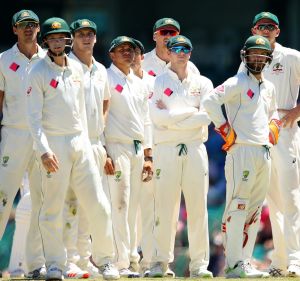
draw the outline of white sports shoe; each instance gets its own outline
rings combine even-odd
[[[197,270],[192,270],[190,273],[190,278],[213,278],[213,276],[212,272],[211,272],[206,269],[195,269]]]
[[[63,274],[61,269],[60,269],[54,265],[50,265],[47,271],[47,272],[45,280],[63,280],[64,278]]]
[[[167,264],[166,264],[162,262],[157,262],[153,263],[153,264],[150,269],[149,277],[159,278],[164,277],[165,272],[166,274],[167,268]]]
[[[268,270],[269,275],[272,277],[284,277],[286,275],[284,270],[273,266],[270,266]]]
[[[175,274],[173,270],[171,268],[170,270],[169,264],[167,264],[167,268],[165,274],[164,272],[164,277],[173,278],[175,278]]]
[[[149,277],[150,272],[150,268],[146,266],[144,266],[140,268],[140,273],[141,277]]]
[[[296,264],[290,264],[288,267],[287,272],[287,276],[290,277],[300,277],[300,265]]]
[[[260,271],[252,267],[251,263],[248,261],[240,261],[232,268],[228,268],[225,270],[226,278],[264,278],[269,277],[269,273]]]
[[[66,278],[79,279],[84,279],[89,278],[89,274],[88,272],[83,270],[80,268],[74,263],[71,262],[67,264],[67,268],[65,272],[64,271],[64,275]]]
[[[115,280],[120,278],[120,275],[118,270],[113,264],[109,263],[107,264],[105,264],[99,267],[99,272],[103,277],[103,279],[108,280]]]
[[[84,272],[85,271],[89,273],[89,277],[92,278],[99,278],[103,276],[99,273],[99,272],[98,268],[93,265],[90,261],[84,262],[79,261],[78,263],[77,261],[77,267],[78,265],[80,269],[81,268]]]
[[[25,276],[26,278],[33,279],[45,279],[46,275],[47,275],[47,271],[45,265],[41,267],[32,271],[28,272]]]
[[[139,273],[134,271],[130,270],[130,268],[122,268],[124,269],[120,269],[119,272],[119,273],[121,277],[130,278],[136,278],[140,277]]]

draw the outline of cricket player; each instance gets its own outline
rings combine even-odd
[[[139,264],[131,262],[130,266],[136,271],[140,270],[140,272],[143,277],[149,277],[151,258],[152,260],[153,246],[154,248],[153,239],[154,215],[154,181],[152,180],[147,182],[142,182],[141,186],[139,207],[138,211],[140,216],[140,229],[138,226],[138,241],[142,251],[142,259]],[[147,91],[149,95],[149,100],[152,97],[154,88],[155,77],[149,74],[142,69],[142,62],[144,58],[145,49],[142,43],[138,39],[133,39],[136,45],[135,52],[135,56],[131,67],[135,75],[140,78],[146,87]]]
[[[142,68],[151,75],[155,77],[163,73],[167,69],[167,65],[170,61],[170,58],[167,46],[166,45],[169,39],[174,36],[178,35],[180,32],[180,24],[175,20],[171,18],[161,18],[154,23],[153,30],[153,39],[155,42],[155,48],[151,51],[145,54],[144,59],[142,63]],[[199,71],[195,65],[189,60],[188,66],[193,72],[199,74]]]
[[[107,113],[110,95],[108,85],[106,68],[93,58],[93,50],[96,42],[97,26],[94,22],[88,19],[78,19],[70,24],[71,32],[73,36],[73,45],[69,57],[76,60],[81,64],[84,74],[84,82],[85,102],[87,117],[89,139],[92,145],[94,155],[100,175],[103,176],[104,169],[104,165],[106,161],[106,152],[101,142],[100,137],[103,132],[105,124],[104,120]],[[65,209],[64,234],[64,241],[67,251],[69,272],[69,276],[73,278],[78,274],[78,277],[83,276],[84,272],[88,272],[90,277],[95,278],[100,277],[98,270],[90,261],[91,251],[91,242],[87,218],[81,206],[78,205],[78,201],[71,187],[70,186],[67,197]]]
[[[27,110],[29,125],[34,144],[41,180],[41,199],[39,209],[39,223],[43,244],[43,248],[47,270],[46,280],[62,280],[67,259],[63,241],[63,211],[67,189],[71,186],[89,221],[90,232],[92,236],[92,248],[93,259],[104,279],[117,279],[121,276],[111,262],[114,258],[111,216],[110,206],[102,188],[99,172],[97,168],[88,136],[85,106],[83,75],[82,66],[76,61],[66,56],[66,51],[71,47],[71,33],[68,25],[64,19],[54,17],[46,20],[41,27],[41,36],[44,46],[48,49],[47,56],[37,64],[29,73],[27,96]]]
[[[107,71],[111,96],[109,112],[105,129],[105,139],[108,158],[105,167],[106,174],[108,175],[108,181],[112,211],[112,217],[116,248],[116,259],[121,277],[137,277],[138,273],[129,269],[130,261],[137,264],[140,258],[137,249],[137,209],[139,204],[141,184],[142,180],[147,181],[152,180],[152,134],[148,100],[149,94],[141,80],[135,76],[130,68],[133,62],[136,45],[132,39],[126,36],[119,36],[112,41],[110,46],[109,53],[112,63]]]
[[[241,52],[241,57],[246,67],[246,70],[227,80],[204,99],[204,105],[215,126],[217,132],[221,135],[225,142],[222,148],[227,152],[225,167],[225,174],[227,183],[226,200],[226,205],[222,221],[223,242],[226,258],[225,273],[227,278],[254,278],[267,277],[268,273],[259,271],[252,267],[249,259],[245,257],[244,248],[247,243],[253,251],[257,230],[253,225],[260,220],[261,209],[269,185],[271,169],[270,147],[278,142],[280,125],[275,98],[275,90],[273,84],[265,79],[262,73],[263,68],[272,61],[272,50],[268,39],[261,36],[252,36],[247,39]],[[224,117],[221,107],[224,103],[228,121]]]
[[[254,17],[253,24],[251,30],[253,34],[261,35],[270,41],[273,52],[273,60],[269,67],[265,68],[264,72],[264,76],[274,84],[276,92],[276,99],[278,106],[279,115],[283,124],[278,144],[271,150],[272,164],[272,170],[270,187],[267,194],[267,201],[270,211],[274,248],[272,255],[272,261],[269,271],[270,275],[275,276],[281,276],[300,277],[300,207],[298,202],[300,201],[300,132],[297,122],[300,116],[300,106],[296,104],[299,95],[300,73],[300,52],[296,50],[285,47],[276,42],[277,39],[280,34],[279,21],[277,16],[269,12],[261,12]]]
[[[154,240],[155,249],[150,270],[150,277],[162,277],[166,275],[169,263],[173,262],[174,256],[174,248],[176,229],[182,192],[184,194],[188,216],[189,245],[190,261],[189,267],[191,278],[212,278],[212,273],[207,268],[209,261],[209,242],[207,204],[208,180],[208,158],[204,143],[207,139],[210,120],[202,105],[203,98],[213,90],[212,82],[207,78],[193,72],[188,65],[193,48],[190,40],[186,36],[178,35],[169,39],[167,45],[170,64],[166,71],[156,78],[150,108],[151,116],[154,126],[154,148],[153,152],[155,175],[155,217]]]
[[[0,168],[0,238],[2,237],[11,211],[13,202],[18,190],[21,186],[23,176],[28,172],[30,189],[34,179],[32,171],[34,168],[34,161],[33,144],[26,117],[26,83],[28,71],[39,61],[45,57],[45,53],[37,43],[37,37],[40,29],[38,16],[32,10],[21,10],[14,14],[12,18],[12,28],[13,32],[18,38],[16,44],[11,48],[0,54],[0,104],[1,105],[0,111],[3,115],[1,132],[2,136],[0,144],[0,157],[1,161]],[[45,276],[45,271],[43,266],[45,262],[42,255],[41,240],[36,224],[29,232],[27,242],[27,263],[34,259],[34,264],[30,264],[28,267],[29,272],[27,276],[30,278],[37,277],[37,278]],[[27,208],[21,208],[18,212],[18,218],[22,217],[26,225],[31,210]],[[21,248],[24,249],[27,232],[23,232],[21,237],[17,236],[13,239],[18,240],[18,244],[22,244]],[[39,200],[39,194],[33,189],[31,189],[31,200]],[[25,270],[26,266],[20,265]],[[15,258],[20,259],[14,254]]]

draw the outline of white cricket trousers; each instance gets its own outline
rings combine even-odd
[[[86,266],[88,264],[91,253],[91,242],[87,217],[82,208],[79,204],[71,185],[67,192],[64,211],[64,244],[66,248],[67,252],[67,260],[74,263],[79,262],[81,266]],[[99,175],[103,178],[103,171],[106,159],[106,151],[98,138],[96,139],[90,139],[92,146],[94,156],[98,169]],[[98,188],[102,188],[101,186]]]
[[[227,153],[225,166],[226,188],[226,206],[224,212],[222,221],[223,243],[225,251],[226,261],[228,267],[232,268],[237,262],[245,260],[249,256],[248,250],[253,249],[257,233],[256,222],[260,220],[261,210],[270,181],[271,167],[271,161],[269,149],[262,146],[235,144]],[[243,246],[247,245],[247,254]]]
[[[101,185],[101,180],[95,162],[93,155],[92,148],[88,139],[84,134],[73,134],[75,135],[57,136],[47,136],[50,147],[55,154],[59,162],[59,170],[55,173],[48,174],[42,165],[40,157],[38,158],[42,185],[42,200],[39,208],[39,227],[41,234],[45,259],[46,259],[46,266],[54,265],[64,270],[66,263],[66,254],[63,242],[63,211],[67,189],[71,185],[78,200],[88,218],[90,230],[89,231],[93,237],[92,246],[92,253],[94,262],[99,266],[113,260],[114,258],[111,216],[110,206]]]
[[[209,262],[209,243],[208,222],[207,203],[208,181],[209,177],[208,170],[208,159],[205,145],[199,141],[196,141],[188,143],[182,144],[175,143],[159,144],[154,147],[153,155],[155,167],[154,175],[155,179],[155,217],[154,240],[155,250],[152,261],[154,262],[158,261],[166,263],[171,263],[174,259],[174,246],[181,199],[181,192],[183,192],[187,213],[187,220],[189,247],[190,258],[191,260],[189,266],[190,270],[206,269]]]
[[[3,126],[1,130],[2,139],[0,143],[0,239],[1,239],[5,230],[12,208],[13,202],[18,190],[21,186],[23,177],[26,170],[28,170],[30,183],[31,181],[31,171],[33,160],[33,143],[31,135],[28,130],[12,128]]]
[[[293,128],[283,128],[280,133],[279,142],[271,151],[272,161],[272,168],[271,183],[267,197],[267,201],[270,211],[270,215],[274,245],[274,250],[272,256],[272,265],[276,267],[285,270],[291,264],[296,264],[300,265],[300,182],[300,130],[298,126]]]
[[[140,197],[141,179],[144,160],[144,154],[142,148],[136,151],[133,143],[131,144],[106,142],[106,146],[108,153],[114,162],[115,168],[115,175],[107,176],[112,210],[112,215],[113,227],[116,250],[116,266],[120,269],[129,267],[130,261],[134,262],[138,262],[140,257],[137,251],[137,211]]]
[[[138,238],[139,236],[138,242],[142,250],[143,258],[141,262],[142,268],[150,268],[150,265],[152,257],[154,245],[154,237],[153,235],[155,218],[154,215],[154,179],[150,180],[152,181],[146,182],[142,182],[141,186],[140,195],[140,199],[139,208],[140,210],[138,214],[140,217],[140,226],[138,229]]]

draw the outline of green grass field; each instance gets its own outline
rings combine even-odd
[[[162,280],[167,281],[179,280],[194,280],[192,281],[199,280],[211,280],[209,279],[196,279],[180,277],[175,277],[177,278],[134,278],[134,280],[134,281],[138,281],[157,280],[155,281]],[[268,278],[266,279],[270,279],[278,281],[300,281],[300,277],[298,278],[285,277],[283,278],[277,278],[272,277],[274,278]],[[21,278],[2,278],[1,281],[18,280],[29,280],[31,279]],[[233,280],[240,280],[238,279],[227,279],[223,277],[216,277],[212,279],[214,279],[218,281]],[[260,278],[244,278],[243,280],[259,281],[263,280]],[[103,281],[102,277],[98,279],[87,279],[85,280],[92,281]],[[133,278],[121,278],[120,281],[128,281],[133,279]],[[66,279],[69,280],[73,280],[70,278]],[[72,279],[74,280],[78,280],[79,279]],[[84,280],[85,279],[81,279],[79,280]]]

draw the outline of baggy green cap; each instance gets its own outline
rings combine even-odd
[[[189,47],[191,50],[193,47],[191,41],[186,37],[182,35],[176,35],[178,36],[170,37],[170,38],[167,43],[167,48],[169,49],[175,46],[180,46],[180,45]]]
[[[22,21],[33,21],[39,23],[39,19],[37,15],[34,12],[30,10],[21,10],[13,15],[12,20],[12,24],[13,26]]]
[[[41,38],[44,39],[47,35],[51,34],[60,33],[64,33],[68,34],[69,37],[71,37],[71,34],[69,26],[65,20],[61,18],[55,17],[53,17],[48,19],[42,24],[41,29]]]
[[[70,29],[73,35],[76,31],[77,31],[84,28],[88,28],[92,29],[95,33],[96,35],[97,31],[97,25],[92,21],[88,19],[79,19],[75,21],[73,21],[70,25]]]
[[[270,43],[268,39],[262,36],[256,35],[254,36],[252,36],[247,39],[244,45],[244,49],[246,50],[253,49],[261,49],[266,50],[272,52],[272,49]]]
[[[253,24],[254,27],[258,21],[262,19],[268,19],[272,20],[275,24],[279,26],[279,21],[277,16],[269,12],[262,12],[258,14],[254,17]]]
[[[109,52],[112,52],[113,50],[114,49],[120,45],[124,43],[128,43],[132,45],[134,48],[135,50],[136,46],[136,45],[133,39],[127,36],[120,36],[116,37],[116,38],[112,40],[111,45],[109,49]]]
[[[173,27],[180,32],[180,24],[175,20],[171,18],[163,18],[158,20],[157,20],[155,24],[154,23],[153,32],[155,32],[157,30],[162,28],[166,26],[171,26]]]

